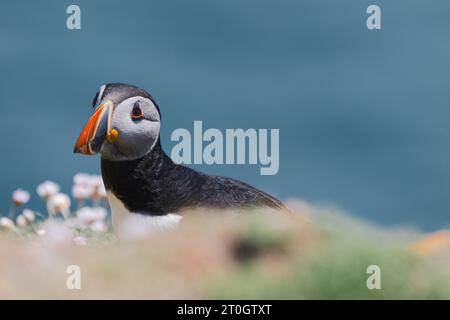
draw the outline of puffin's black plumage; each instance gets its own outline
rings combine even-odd
[[[210,176],[196,171],[184,166],[176,164],[165,154],[158,140],[153,150],[148,154],[140,159],[129,161],[109,161],[102,158],[102,174],[105,185],[125,206],[131,212],[153,215],[164,215],[170,213],[176,213],[183,209],[198,207],[230,208],[240,208],[256,206],[263,206],[277,208],[282,208],[283,204],[275,198],[242,182],[230,178],[215,176]]]
[[[117,105],[128,98],[136,96],[139,96],[147,98],[151,100],[157,109],[160,114],[160,109],[154,98],[150,94],[144,90],[138,87],[131,85],[120,83],[111,83],[106,86],[101,96],[106,97],[111,100]],[[99,92],[98,91],[94,100],[95,101]]]

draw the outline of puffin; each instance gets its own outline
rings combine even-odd
[[[161,116],[160,108],[153,97],[146,91],[136,86],[122,83],[111,83],[100,86],[92,102],[93,113],[76,141],[74,153],[85,155],[101,154],[101,171],[112,213],[113,229],[117,228],[121,221],[130,215],[141,217],[151,225],[164,228],[173,226],[178,224],[187,210],[198,208],[209,209],[243,209],[260,207],[284,209],[283,203],[276,198],[243,182],[225,177],[208,175],[172,161],[162,148],[160,140]]]

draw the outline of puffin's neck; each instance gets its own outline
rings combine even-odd
[[[131,212],[140,213],[144,212],[157,215],[166,214],[177,210],[169,204],[174,203],[173,199],[166,199],[172,197],[176,197],[179,191],[175,182],[180,183],[181,178],[184,182],[185,187],[191,183],[193,176],[197,175],[198,173],[188,168],[176,164],[166,155],[161,146],[160,141],[157,141],[154,148],[145,156],[136,160],[124,161],[111,161],[102,158],[101,166],[102,168],[102,175],[106,189],[114,194],[125,206]]]
[[[101,163],[102,174],[105,186],[107,190],[112,191],[116,194],[120,193],[120,189],[125,185],[130,186],[144,177],[140,175],[144,175],[146,179],[156,179],[161,175],[161,171],[169,169],[176,166],[170,158],[166,155],[161,146],[158,140],[152,151],[143,157],[133,160],[117,161],[113,161],[102,158]]]

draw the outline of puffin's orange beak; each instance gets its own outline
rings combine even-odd
[[[74,153],[79,153],[85,155],[93,155],[98,153],[105,139],[107,131],[110,115],[108,114],[112,112],[112,106],[110,106],[111,101],[106,101],[97,108],[82,131],[75,145],[74,149]]]

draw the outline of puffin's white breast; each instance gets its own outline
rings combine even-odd
[[[124,227],[128,229],[131,225],[135,226],[139,225],[139,232],[148,231],[167,230],[176,227],[182,219],[181,215],[171,213],[163,216],[152,216],[144,214],[130,212],[125,206],[112,192],[108,191],[107,193],[112,213],[112,224],[115,232],[120,232]]]

